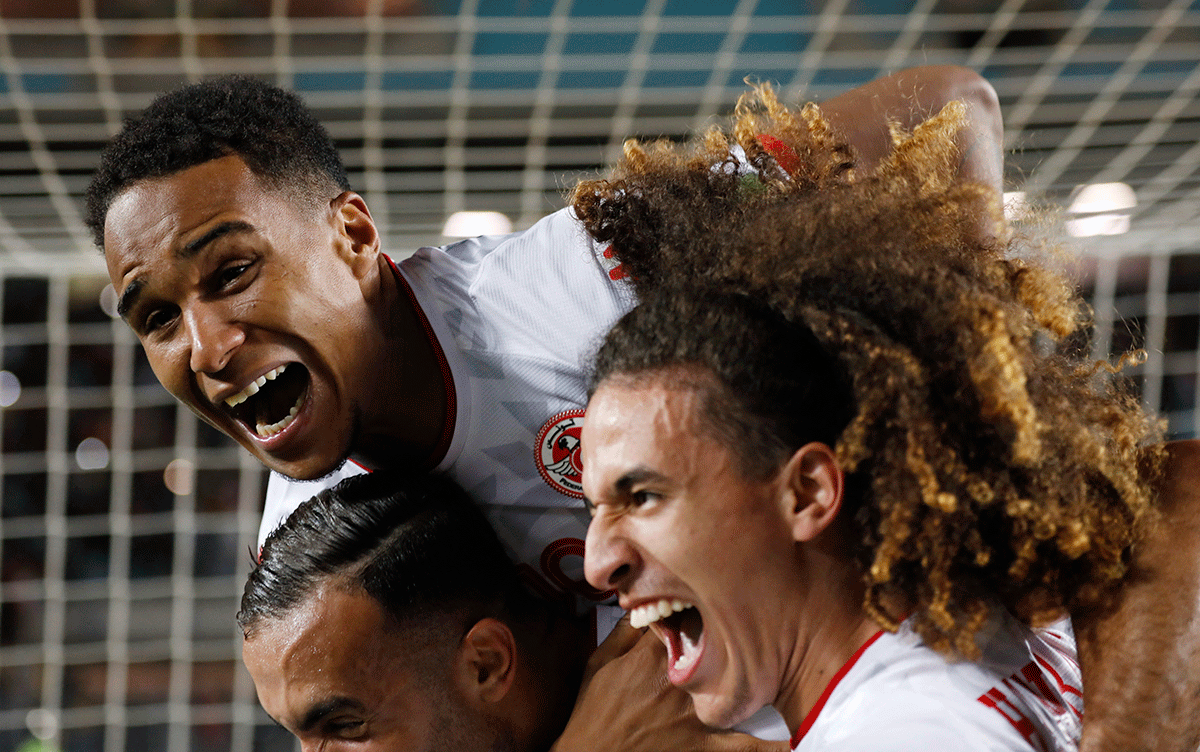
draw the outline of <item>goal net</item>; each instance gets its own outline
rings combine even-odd
[[[132,334],[116,319],[103,265],[82,222],[82,195],[105,139],[160,91],[213,74],[241,71],[299,90],[332,133],[394,256],[468,232],[445,224],[457,212],[492,212],[493,228],[523,228],[559,207],[571,182],[612,162],[628,135],[679,137],[728,112],[748,77],[770,81],[791,101],[820,100],[906,66],[944,63],[973,66],[997,87],[1006,121],[1007,179],[1013,189],[1062,203],[1079,239],[1081,277],[1096,310],[1095,354],[1144,346],[1149,359],[1130,372],[1176,438],[1196,435],[1200,324],[1200,9],[1196,1],[1058,0],[796,1],[792,0],[260,0],[0,0],[0,750],[292,750],[295,741],[263,715],[239,658],[240,637],[232,620],[250,563],[266,476],[253,459],[177,404],[158,384]]]

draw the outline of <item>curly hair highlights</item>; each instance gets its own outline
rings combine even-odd
[[[573,193],[574,208],[596,239],[613,244],[642,299],[678,298],[632,324],[649,330],[637,336],[614,334],[600,356],[601,378],[678,365],[700,365],[726,384],[723,393],[756,405],[761,385],[799,377],[777,371],[779,358],[760,359],[773,373],[730,383],[723,370],[688,354],[687,340],[718,358],[746,360],[743,341],[721,337],[738,327],[699,327],[696,316],[746,318],[718,291],[732,291],[760,302],[792,326],[810,330],[851,380],[853,413],[836,442],[837,458],[861,493],[851,500],[866,590],[865,611],[891,629],[903,618],[897,601],[911,607],[916,628],[933,648],[974,656],[974,636],[997,601],[1026,623],[1041,624],[1068,612],[1101,604],[1123,576],[1128,553],[1152,511],[1152,484],[1161,462],[1158,427],[1132,395],[1078,345],[1090,324],[1090,311],[1059,272],[1037,258],[1054,251],[1053,244],[1011,239],[997,201],[985,187],[958,184],[954,137],[966,117],[957,102],[907,135],[894,129],[895,151],[871,176],[854,175],[853,161],[811,104],[793,116],[763,87],[740,102],[731,136],[716,129],[684,146],[626,144],[626,158],[610,179],[586,182]],[[631,351],[654,342],[663,343],[657,358]],[[996,231],[981,242],[979,217],[990,218]],[[797,449],[796,437],[779,439]]]
[[[117,195],[138,181],[166,176],[232,153],[241,157],[266,188],[288,192],[302,200],[325,201],[351,188],[339,154],[326,131],[297,95],[248,76],[230,75],[203,81],[160,95],[137,117],[129,120],[105,148],[86,193],[86,222],[98,247],[104,248],[103,230],[108,209]]]

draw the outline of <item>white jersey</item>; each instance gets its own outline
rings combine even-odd
[[[950,661],[924,644],[905,622],[896,634],[881,632],[836,674],[820,700],[791,739],[794,752],[826,751],[847,752],[924,752],[928,750],[1074,752],[1081,734],[1082,684],[1070,622],[1065,620],[1048,629],[1030,630],[998,608],[976,640],[982,651],[979,661]]]
[[[447,449],[436,470],[450,476],[480,502],[504,544],[527,576],[548,595],[566,593],[604,601],[582,578],[582,553],[589,516],[582,501],[578,443],[586,397],[588,365],[605,332],[634,302],[633,292],[609,253],[595,244],[568,210],[560,210],[518,234],[468,239],[443,248],[423,248],[397,266],[444,357],[443,369],[452,378],[453,420]],[[317,482],[296,482],[271,474],[259,543],[301,502],[361,469],[348,462],[339,472]]]

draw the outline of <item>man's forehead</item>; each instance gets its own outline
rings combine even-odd
[[[115,197],[106,214],[105,227],[105,254],[110,276],[117,288],[141,267],[159,261],[178,262],[203,249],[207,242],[231,231],[246,232],[264,230],[264,222],[276,221],[289,207],[284,196],[264,188],[254,173],[236,156],[228,156],[187,168],[171,175],[145,179],[132,184]]]
[[[386,612],[376,599],[359,589],[348,587],[339,578],[331,577],[321,582],[305,597],[277,617],[264,620],[262,631],[271,633],[276,641],[292,642],[306,636],[312,639],[323,640],[327,637],[333,638],[334,626],[343,625],[357,632],[362,636],[386,632],[389,624],[389,619]]]
[[[596,391],[588,408],[583,437],[585,485],[590,493],[622,493],[638,479],[681,482],[700,469],[698,453],[710,439],[699,418],[703,394],[688,384],[660,378],[646,380],[621,378],[604,382]]]
[[[243,658],[253,678],[264,708],[291,730],[303,730],[337,710],[369,709],[400,692],[415,691],[421,684],[410,661],[405,661],[406,647],[395,643],[405,635],[396,629],[385,611],[371,595],[331,583],[323,583],[311,594],[279,617],[263,619],[243,645]]]
[[[637,436],[666,439],[672,435],[693,433],[697,427],[704,396],[701,390],[689,383],[672,380],[669,375],[651,374],[645,377],[619,377],[605,381],[596,391],[589,406],[584,430],[593,429],[593,433],[601,432],[609,439]],[[653,435],[645,432],[648,427],[653,429]]]

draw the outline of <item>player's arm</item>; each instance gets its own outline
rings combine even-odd
[[[549,752],[596,752],[603,749],[624,752],[662,752],[666,750],[687,750],[691,752],[787,752],[788,742],[772,742],[733,732],[715,731],[706,727],[696,718],[689,696],[669,683],[666,677],[666,652],[659,638],[630,626],[627,617],[621,620],[589,661],[575,707],[564,730]]]
[[[1084,728],[1081,752],[1119,751],[1124,752],[1195,752],[1200,746],[1200,440],[1168,443],[1169,458],[1159,500],[1162,518],[1134,550],[1131,568],[1115,608],[1098,615],[1074,615],[1084,681]]]
[[[892,145],[887,123],[894,120],[906,130],[910,130],[937,112],[950,101],[961,100],[967,104],[969,123],[959,137],[962,160],[959,173],[962,180],[992,186],[998,193],[1002,191],[1003,169],[1003,125],[998,99],[993,87],[978,74],[967,68],[955,66],[927,66],[908,69],[871,82],[821,103],[821,110],[834,128],[845,137],[857,155],[859,169],[869,171],[890,152]]]

